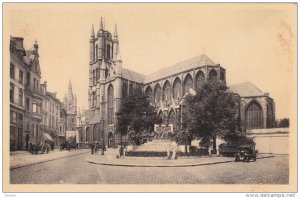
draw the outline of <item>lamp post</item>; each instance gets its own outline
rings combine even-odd
[[[105,145],[105,141],[104,140],[105,136],[104,131],[104,120],[102,117],[101,122],[102,120],[102,145],[104,150]]]

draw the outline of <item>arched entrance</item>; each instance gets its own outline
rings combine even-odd
[[[108,148],[113,148],[114,146],[113,134],[114,133],[110,132],[108,134]]]
[[[263,128],[263,112],[261,106],[256,101],[252,101],[249,105],[246,110],[246,128],[248,129]]]
[[[168,123],[169,124],[173,124],[173,130],[176,130],[176,119],[174,110],[172,109],[169,114]]]
[[[86,139],[85,139],[87,143],[88,141],[90,143],[91,142],[90,135],[90,131],[89,127],[86,127],[86,133],[85,131],[86,136],[85,134]]]

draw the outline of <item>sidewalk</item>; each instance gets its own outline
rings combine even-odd
[[[47,154],[45,153],[43,154],[33,155],[27,151],[15,151],[10,153],[10,170],[22,167],[40,163],[54,160],[58,159],[86,153],[90,152],[90,150],[89,149],[85,149],[71,150],[70,151],[64,150],[61,151],[57,149],[53,150],[55,151],[51,151]]]
[[[111,150],[102,155],[97,154],[86,156],[85,160],[90,163],[102,165],[116,166],[139,167],[182,167],[195,166],[210,165],[217,164],[234,162],[235,157],[213,157],[209,156],[193,157],[188,158],[186,157],[179,158],[176,160],[168,160],[162,157],[131,157],[127,156],[123,159],[116,158],[116,150]],[[260,159],[274,157],[273,155],[265,154],[261,154],[263,155],[258,155],[257,159]]]

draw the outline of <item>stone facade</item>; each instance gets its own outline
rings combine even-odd
[[[47,83],[40,84],[41,76],[41,70],[39,62],[39,53],[38,51],[39,47],[37,42],[34,43],[33,48],[29,50],[25,50],[23,46],[23,38],[17,37],[11,37],[10,40],[10,150],[27,150],[29,140],[41,140],[43,133],[49,134],[55,142],[56,147],[58,144],[58,122],[61,102],[56,97],[56,93],[47,92]]]
[[[186,94],[193,93],[200,87],[202,82],[218,80],[226,83],[226,70],[220,65],[213,62],[207,55],[203,54],[194,58],[187,60],[153,73],[149,75],[145,75],[123,68],[122,61],[120,55],[117,28],[115,28],[114,36],[104,28],[101,19],[99,31],[95,34],[93,26],[90,38],[89,88],[88,86],[88,93],[89,109],[80,113],[77,118],[77,126],[81,142],[88,142],[99,141],[103,142],[109,147],[113,147],[117,145],[122,141],[126,141],[126,137],[121,137],[119,133],[115,130],[116,122],[116,112],[119,111],[122,99],[128,96],[136,86],[141,86],[150,99],[152,105],[156,107],[158,115],[162,117],[164,125],[172,125],[173,130],[180,130],[181,117],[181,113],[184,106],[183,99]],[[244,87],[237,87],[233,92],[237,94],[238,104],[237,116],[244,122],[250,121],[251,123],[245,124],[244,131],[248,128],[269,127],[274,120],[275,110],[273,99],[266,94],[262,94],[260,90],[258,95],[240,95],[240,90]],[[257,101],[258,106],[251,106],[251,112],[248,106],[253,100]],[[252,93],[253,85],[245,88],[250,90],[247,91]],[[259,119],[253,117],[260,116]]]

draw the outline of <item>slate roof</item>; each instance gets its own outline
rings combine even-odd
[[[100,116],[101,115],[97,114],[96,115],[89,120],[88,119],[88,124],[93,124],[100,123],[101,119],[100,121]]]
[[[125,68],[122,68],[122,77],[129,80],[140,83],[144,82],[145,76],[145,75],[139,73]]]
[[[210,66],[214,66],[215,64],[207,55],[203,54],[202,55],[183,61],[176,64],[172,66],[165,68],[153,73],[146,76],[145,75],[145,79],[144,83],[148,83],[162,78],[168,76],[175,74],[180,73],[184,71],[192,69],[196,67],[204,66],[208,65]]]
[[[249,82],[244,82],[242,83],[231,85],[230,84],[229,89],[233,92],[238,94],[242,97],[262,96],[263,96],[266,94],[263,92],[253,84]]]

